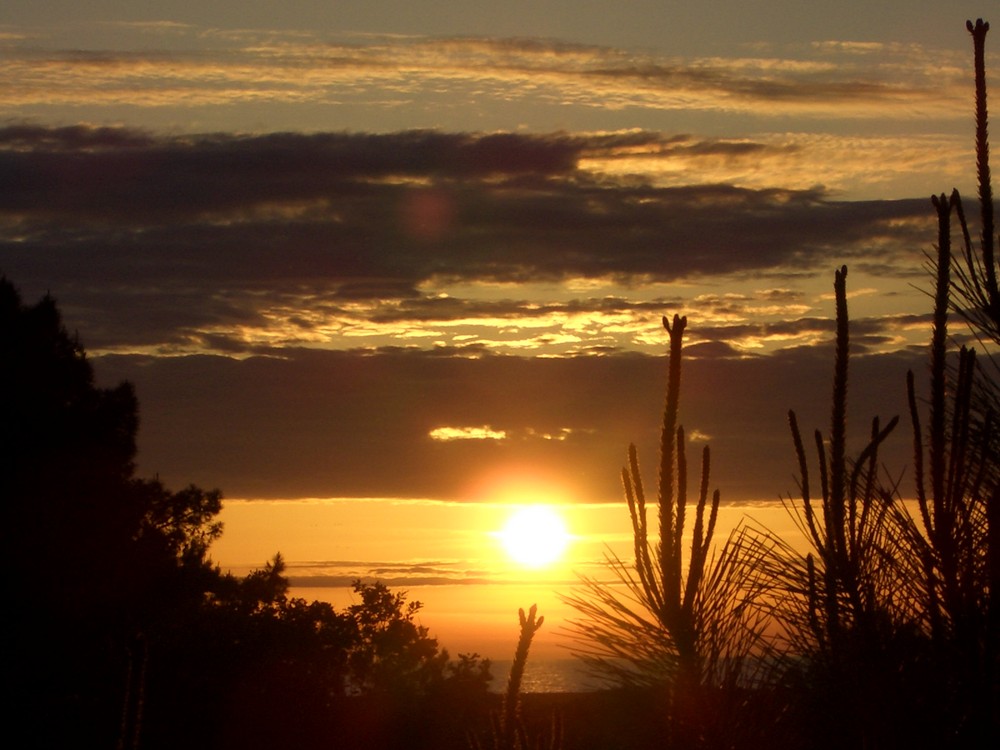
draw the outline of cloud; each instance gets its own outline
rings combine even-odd
[[[502,430],[495,430],[487,425],[476,427],[438,427],[431,430],[428,434],[432,440],[445,442],[455,440],[503,440],[507,438],[507,433]]]
[[[647,462],[654,461],[663,383],[663,314],[690,315],[684,422],[691,435],[710,435],[718,484],[728,498],[772,497],[792,486],[790,462],[783,460],[784,416],[790,406],[803,410],[802,423],[824,424],[832,331],[826,269],[851,264],[850,289],[880,290],[851,300],[859,374],[852,404],[862,416],[887,407],[884,396],[920,358],[910,347],[926,338],[909,289],[934,234],[928,200],[841,200],[824,188],[747,187],[721,182],[668,186],[586,165],[633,151],[682,152],[688,170],[699,159],[788,158],[797,149],[640,132],[531,135],[432,132],[166,136],[125,129],[17,125],[0,131],[0,267],[31,300],[50,290],[93,358],[103,382],[136,382],[142,407],[140,470],[177,485],[221,486],[230,497],[381,496],[467,498],[474,472],[524,462],[564,475],[587,501],[615,498],[624,446],[637,441]],[[507,435],[507,439],[431,439],[444,426],[449,437]]]
[[[793,132],[760,133],[751,138],[697,138],[685,135],[655,138],[639,131],[634,141],[615,144],[609,136],[607,148],[591,147],[581,155],[580,168],[610,177],[641,176],[643,180],[661,187],[721,183],[756,189],[778,186],[806,191],[822,183],[831,193],[859,198],[884,198],[910,194],[916,184],[921,193],[931,193],[941,184],[966,185],[971,158],[966,134],[894,132],[890,135]],[[934,182],[927,182],[927,175],[934,175]]]
[[[619,472],[629,442],[638,444],[643,467],[655,467],[665,376],[665,359],[640,355],[558,358],[484,356],[476,359],[436,356],[431,352],[401,351],[368,354],[302,350],[277,358],[176,357],[95,357],[100,383],[134,382],[141,405],[139,472],[159,475],[170,485],[219,486],[233,498],[330,497],[428,497],[459,500],[474,498],[476,481],[507,466],[533,467],[559,479],[576,501],[614,501],[620,498]],[[713,483],[727,500],[774,498],[793,489],[796,466],[786,423],[787,410],[796,409],[801,425],[823,427],[828,423],[832,346],[794,348],[766,357],[690,357],[684,365],[681,421],[690,435],[711,435]],[[860,450],[872,416],[906,415],[905,375],[910,368],[921,378],[926,368],[924,352],[902,351],[890,355],[858,356],[851,362],[850,443]],[[534,439],[437,441],[427,435],[439,425],[490,425],[490,430]],[[892,473],[907,465],[912,443],[902,427],[880,455]],[[567,440],[536,439],[540,435],[559,435],[569,430]]]
[[[41,106],[113,106],[124,101],[137,108],[199,108],[251,103],[297,106],[352,103],[388,109],[403,103],[451,100],[461,104],[484,100],[504,102],[532,101],[551,106],[611,109],[641,109],[748,113],[764,117],[800,115],[842,118],[954,118],[961,97],[959,68],[946,66],[942,57],[912,45],[887,45],[861,50],[854,44],[827,44],[786,51],[786,56],[678,58],[606,47],[530,38],[387,36],[354,37],[348,42],[302,32],[223,32],[176,25],[142,26],[143,33],[161,32],[165,51],[145,51],[148,41],[136,50],[104,49],[78,50],[8,42],[0,72],[9,84],[0,95],[0,102],[8,111]]]
[[[347,561],[331,560],[290,563],[288,573],[292,586],[305,588],[316,587],[350,587],[357,579],[367,583],[378,581],[391,587],[406,586],[451,585],[477,585],[507,583],[493,571],[482,569],[470,569],[460,564],[436,560],[422,561],[418,563],[405,563],[378,561]]]
[[[968,55],[912,46],[831,41],[725,56],[677,56],[547,39],[231,30],[164,22],[115,26],[113,43],[73,46],[43,30],[0,34],[0,104],[14,121],[0,129],[0,267],[31,300],[49,291],[86,345],[102,382],[134,381],[142,406],[140,470],[176,485],[221,486],[229,497],[415,496],[469,500],[479,474],[532,465],[565,478],[581,501],[617,500],[625,447],[636,441],[644,467],[655,467],[664,376],[662,315],[689,315],[682,420],[690,437],[712,445],[713,480],[726,499],[772,499],[796,485],[785,415],[794,407],[802,425],[827,425],[833,327],[828,296],[833,268],[850,264],[850,289],[876,292],[852,298],[851,424],[853,445],[863,443],[871,415],[904,413],[903,377],[926,369],[917,345],[927,339],[921,260],[936,236],[926,195],[971,182],[970,139],[958,133],[970,116]],[[477,580],[479,574],[432,563],[376,572],[407,581]],[[347,564],[339,570],[303,569],[296,580],[320,582],[373,572]],[[906,463],[911,442],[899,434],[881,457],[892,471]],[[153,123],[164,131],[95,126],[43,127],[32,122]],[[550,132],[568,122],[588,124],[585,132]],[[331,123],[371,132],[326,132]]]
[[[810,306],[758,298],[712,298],[677,294],[691,280],[738,275],[778,281],[846,262],[886,279],[923,273],[912,256],[933,234],[926,200],[839,201],[822,189],[746,188],[719,183],[666,187],[587,171],[581,166],[589,157],[657,143],[712,155],[732,144],[645,133],[546,135],[442,133],[159,136],[123,129],[73,127],[52,129],[22,125],[0,130],[0,265],[30,296],[53,290],[98,351],[265,353],[289,346],[332,348],[405,346],[530,348],[552,354],[647,346],[663,306],[685,304],[708,326],[748,317],[806,315]],[[556,298],[518,297],[501,290],[535,284],[562,287]],[[635,289],[658,287],[660,294],[636,297]]]

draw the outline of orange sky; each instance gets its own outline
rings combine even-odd
[[[607,578],[602,562],[608,550],[628,560],[633,547],[626,503],[591,504],[565,503],[552,505],[566,522],[571,538],[565,557],[553,565],[531,570],[510,560],[497,534],[517,505],[512,502],[457,503],[426,500],[344,499],[334,500],[262,501],[228,501],[222,514],[226,532],[213,548],[212,557],[226,570],[243,575],[280,551],[287,561],[294,594],[309,600],[320,598],[342,606],[352,603],[349,585],[354,579],[380,580],[425,604],[421,620],[453,655],[473,651],[494,659],[508,659],[516,641],[517,610],[537,603],[548,624],[535,643],[536,653],[549,657],[567,656],[568,637],[564,630],[573,613],[558,597],[573,591],[580,575]],[[716,538],[721,544],[737,522],[757,523],[791,540],[799,537],[792,520],[777,503],[722,505]]]

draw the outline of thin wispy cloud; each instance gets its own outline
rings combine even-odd
[[[166,23],[123,27],[145,37],[134,49],[65,49],[35,39],[30,46],[8,38],[0,73],[6,82],[0,89],[0,103],[9,110],[40,105],[112,105],[125,102],[134,107],[197,107],[254,102],[294,104],[352,102],[386,108],[446,97],[455,106],[485,97],[498,101],[536,101],[551,105],[609,109],[627,108],[747,113],[765,117],[796,115],[833,118],[955,118],[964,93],[959,62],[911,45],[816,44],[797,56],[749,57],[675,58],[606,47],[539,39],[442,38],[396,36],[356,38],[347,43],[299,32],[233,33]],[[157,48],[148,37],[162,34],[165,47]]]

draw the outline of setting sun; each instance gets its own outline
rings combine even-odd
[[[568,545],[570,536],[565,523],[560,514],[550,506],[540,505],[532,505],[517,509],[511,514],[498,536],[508,556],[517,563],[527,567],[538,568],[554,563],[562,557]]]

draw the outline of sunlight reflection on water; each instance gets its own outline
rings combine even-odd
[[[529,656],[521,686],[521,692],[533,693],[585,692],[600,689],[603,684],[587,672],[580,661],[572,658],[558,659],[533,659]],[[492,681],[490,685],[491,692],[502,693],[506,690],[508,674],[513,660],[491,660]]]

